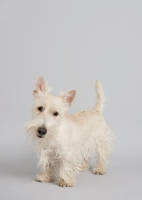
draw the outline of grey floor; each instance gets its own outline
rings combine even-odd
[[[0,165],[0,199],[7,200],[33,200],[43,200],[47,199],[54,200],[58,199],[77,200],[96,200],[94,199],[101,200],[142,200],[142,164],[138,158],[134,157],[112,156],[107,175],[100,176],[96,176],[91,173],[91,169],[85,172],[80,173],[77,177],[75,187],[71,188],[62,188],[58,186],[54,183],[39,183],[34,181],[34,177],[38,170],[37,170],[34,158],[33,156],[28,154],[27,150],[26,153],[23,157],[18,157],[21,154],[17,154],[17,157],[15,160],[11,157],[11,159],[3,159]],[[90,164],[92,165],[92,161]]]

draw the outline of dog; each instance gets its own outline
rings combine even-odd
[[[102,115],[104,104],[105,99],[104,95],[103,90],[99,82],[97,80],[95,85],[97,98],[95,106],[92,110],[84,110],[71,115],[66,114],[67,109],[70,107],[77,91],[73,90],[66,93],[60,93],[59,96],[56,96],[51,93],[51,89],[44,78],[40,76],[37,81],[33,94],[34,100],[32,111],[32,120],[26,125],[27,133],[33,137],[35,148],[37,152],[38,160],[38,165],[41,169],[41,174],[36,175],[36,181],[41,182],[47,182],[54,181],[55,170],[58,174],[57,179],[57,184],[62,187],[73,187],[75,183],[75,175],[81,171],[86,171],[89,167],[89,161],[92,154],[96,154],[96,162],[93,169],[92,168],[92,173],[98,175],[102,175],[106,173],[106,167],[110,156],[112,143],[112,133],[109,127],[105,121]]]

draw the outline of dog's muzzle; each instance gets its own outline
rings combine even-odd
[[[38,129],[38,133],[37,137],[42,138],[43,138],[46,133],[47,133],[47,129],[44,127],[39,127]]]

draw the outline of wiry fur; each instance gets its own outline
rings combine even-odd
[[[75,175],[80,171],[85,171],[89,167],[88,163],[92,153],[96,153],[96,162],[95,166],[92,171],[95,174],[106,174],[106,167],[110,153],[111,149],[111,145],[112,135],[110,129],[102,116],[102,112],[104,105],[104,100],[105,100],[102,88],[99,82],[96,80],[96,89],[97,99],[95,107],[91,110],[83,111],[70,115],[65,114],[65,112],[70,105],[75,95],[75,91],[73,90],[67,93],[56,96],[50,93],[50,90],[46,82],[43,77],[39,77],[34,92],[33,116],[32,120],[27,124],[27,132],[31,134],[34,140],[35,146],[38,156],[38,164],[41,168],[41,174],[36,176],[36,180],[42,182],[48,182],[54,180],[54,170],[56,169],[58,173],[58,182],[57,182],[59,186],[74,186],[75,179]],[[42,138],[37,138],[37,132],[38,128],[43,126],[47,128],[47,134]],[[41,112],[37,109],[40,105],[45,109]],[[56,110],[59,114],[58,116],[54,116],[53,114]]]

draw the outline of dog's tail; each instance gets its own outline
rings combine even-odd
[[[100,85],[99,81],[96,80],[95,86],[96,90],[96,94],[97,98],[96,103],[93,109],[94,110],[98,111],[101,115],[102,112],[104,107],[105,98],[103,90],[101,84]]]

